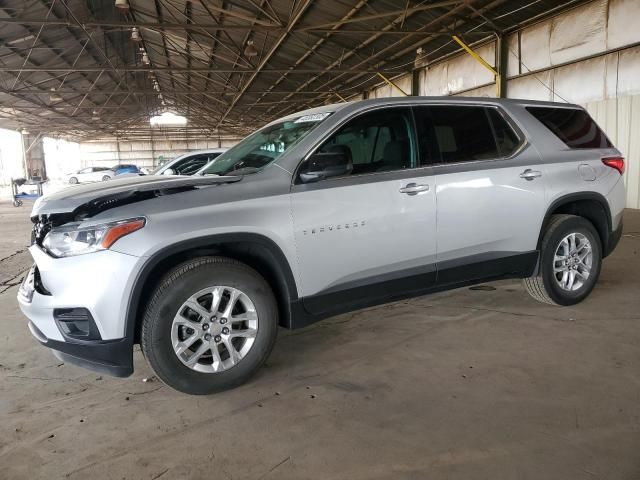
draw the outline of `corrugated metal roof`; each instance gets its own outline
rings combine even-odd
[[[131,136],[148,134],[148,117],[167,108],[187,116],[192,133],[241,135],[275,118],[316,105],[339,101],[381,83],[378,72],[390,77],[413,71],[417,48],[422,46],[424,63],[460,50],[450,36],[455,33],[470,43],[510,31],[560,9],[583,2],[556,2],[548,0],[353,0],[201,0],[127,0],[130,7],[126,12],[115,7],[114,0],[0,0],[0,127],[18,128],[85,137],[124,134]],[[133,26],[139,31],[141,42],[131,41]]]

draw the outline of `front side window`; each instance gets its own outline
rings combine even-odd
[[[438,147],[434,160],[449,163],[499,158],[498,146],[497,146],[485,107],[471,106],[436,105],[432,106],[416,107],[414,111],[416,116],[416,123],[425,130],[425,125],[429,125],[430,134]],[[427,145],[422,148],[427,152],[432,147]],[[419,137],[428,138],[430,136],[419,133]]]
[[[243,175],[257,172],[277,159],[309,133],[314,128],[330,115],[330,112],[316,114],[304,115],[288,120],[279,122],[263,128],[247,137],[231,149],[223,153],[203,171],[203,175],[213,174],[218,175]]]
[[[527,111],[543,124],[570,148],[578,149],[583,148],[609,148],[613,146],[598,126],[591,118],[587,112],[581,109],[557,107],[526,107]]]
[[[354,165],[349,175],[354,175],[407,169],[415,167],[415,158],[410,133],[411,124],[409,110],[405,108],[390,108],[363,114],[351,120],[342,127],[319,148],[318,153],[328,153],[338,151],[345,152]]]

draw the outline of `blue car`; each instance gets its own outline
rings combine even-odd
[[[140,175],[143,174],[139,168],[138,166],[130,164],[121,164],[113,167],[111,170],[113,170],[115,175],[119,175],[127,173],[130,174],[136,174]]]

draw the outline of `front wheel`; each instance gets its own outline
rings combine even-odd
[[[586,298],[592,291],[599,276],[602,262],[602,250],[600,238],[592,223],[582,217],[562,214],[552,216],[545,230],[541,246],[540,263],[537,275],[524,279],[524,285],[529,294],[536,300],[546,303],[565,306],[577,304]]]
[[[69,183],[72,184],[77,184],[78,182],[78,178],[76,177],[70,177],[69,179]]]
[[[102,177],[102,181],[106,181],[111,179],[111,177],[107,175],[105,175]]]
[[[171,387],[188,394],[209,394],[238,386],[248,380],[265,361],[272,349],[276,339],[278,323],[278,309],[272,290],[260,274],[246,265],[225,257],[202,257],[185,262],[168,273],[160,283],[147,306],[142,325],[141,344],[144,355],[159,378]]]

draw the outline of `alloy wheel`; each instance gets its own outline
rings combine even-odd
[[[567,235],[561,240],[556,250],[554,257],[554,265],[553,270],[555,279],[560,288],[567,291],[575,291],[581,288],[585,283],[591,273],[593,262],[593,251],[592,246],[588,238],[582,233],[575,232]]]
[[[171,341],[175,353],[182,363],[191,369],[203,373],[217,373],[230,369],[241,361],[251,349],[255,341],[258,330],[258,317],[254,304],[246,294],[238,289],[226,286],[215,286],[198,291],[182,304],[174,318],[171,329]]]

